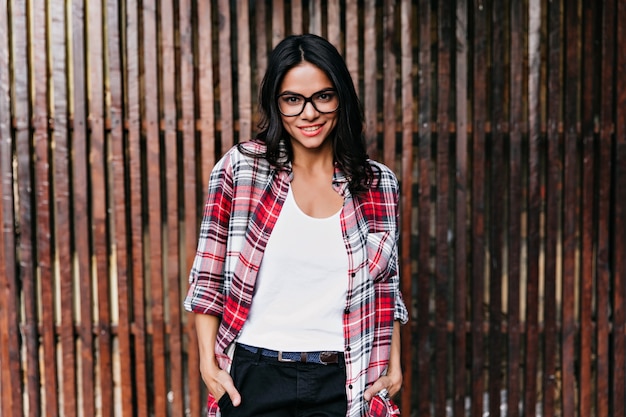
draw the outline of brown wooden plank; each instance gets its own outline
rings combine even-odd
[[[256,65],[257,69],[256,76],[256,85],[260,86],[262,79],[265,74],[267,64],[268,50],[267,25],[267,11],[265,1],[258,2],[255,2],[255,18],[256,54]]]
[[[600,93],[600,109],[599,114],[600,128],[598,156],[600,162],[597,169],[598,180],[597,184],[597,251],[595,271],[596,275],[596,306],[609,306],[611,302],[611,263],[610,259],[612,226],[610,218],[611,180],[612,161],[611,157],[614,109],[614,95],[612,89],[603,89]],[[596,415],[600,417],[608,417],[610,414],[611,364],[609,349],[611,337],[609,314],[605,308],[604,315],[599,307],[596,322],[596,356],[595,397]],[[601,80],[614,80],[615,26],[616,5],[614,0],[604,0],[602,13]]]
[[[284,0],[272,0],[272,5],[271,9],[272,13],[272,47],[275,47],[285,36],[285,13]],[[225,7],[225,3],[224,5],[221,7]]]
[[[218,0],[218,6],[217,10],[220,24],[218,30],[219,70],[219,96],[221,131],[221,147],[218,151],[220,154],[225,152],[232,147],[234,143],[233,96],[233,92],[231,70],[231,26],[230,3],[226,0]]]
[[[490,325],[489,336],[489,368],[488,372],[489,416],[500,417],[501,393],[503,386],[503,373],[501,364],[505,362],[503,345],[502,328],[503,305],[502,298],[503,282],[504,246],[504,214],[503,203],[506,199],[505,175],[506,169],[504,150],[505,137],[502,126],[507,123],[505,108],[506,99],[505,94],[505,44],[507,37],[505,30],[508,18],[504,8],[494,4],[491,8],[492,27],[491,32],[491,75],[490,79],[491,95],[491,121],[492,125],[491,144],[491,156],[488,162],[490,187],[489,196],[489,225],[488,229],[489,261],[489,319]],[[517,196],[515,201],[520,200]]]
[[[345,6],[345,54],[344,54],[347,65],[358,93],[359,90],[359,64],[358,60],[359,54],[359,43],[358,22],[359,10],[355,1],[348,1]]]
[[[467,1],[459,0],[456,5],[456,58],[456,76],[454,89],[456,93],[456,169],[455,185],[456,189],[455,198],[455,235],[454,258],[455,273],[454,278],[454,327],[453,394],[453,415],[457,417],[465,416],[465,400],[467,392],[467,338],[466,323],[468,319],[467,315],[468,259],[467,237],[468,165],[468,135],[467,131],[468,119],[468,50],[470,46],[468,38],[467,26],[468,22]]]
[[[48,56],[46,6],[41,2],[32,5],[30,20],[32,21],[30,46],[39,53],[32,56],[32,77],[31,92],[33,99],[33,113],[32,117],[33,141],[35,200],[36,257],[39,292],[36,303],[42,303],[38,321],[41,331],[41,342],[43,350],[40,354],[40,359],[43,370],[42,381],[46,411],[52,416],[58,415],[56,350],[54,320],[55,301],[54,296],[55,277],[53,273],[52,256],[52,247],[53,231],[51,227],[51,197],[49,148],[48,125],[48,94],[47,61]]]
[[[188,287],[185,278],[189,271],[187,265],[187,254],[189,246],[185,239],[185,227],[177,226],[179,237],[177,244],[179,251],[177,274],[172,273],[169,280],[170,338],[169,343],[171,354],[172,389],[174,396],[172,407],[173,414],[183,416],[187,407],[185,403],[186,386],[183,357],[185,353],[183,334],[182,297]],[[182,124],[182,150],[187,148],[195,154],[195,116],[196,112],[195,95],[187,92],[196,91],[194,72],[194,48],[193,3],[187,0],[178,3],[179,23],[180,65],[180,100]],[[178,177],[182,177],[185,184],[182,191],[191,195],[183,198],[190,202],[189,206],[183,201],[184,214],[178,218],[192,217],[196,212],[197,181],[195,177],[196,164],[195,159],[185,161],[182,171],[178,173]],[[196,386],[202,380],[197,375],[197,364],[195,368],[189,375],[194,378]]]
[[[340,51],[342,51],[341,32],[341,8],[339,0],[328,0],[326,9],[327,21],[327,37],[330,42]]]
[[[96,325],[98,353],[97,357],[99,382],[99,391],[97,395],[101,397],[101,406],[103,415],[111,415],[113,411],[112,368],[112,338],[111,333],[109,255],[107,244],[109,232],[108,228],[106,191],[107,187],[105,179],[107,154],[105,142],[104,101],[103,46],[103,38],[102,9],[98,7],[87,7],[88,50],[89,90],[90,167],[91,205],[91,224],[93,251],[92,261],[96,263],[93,269],[96,275],[97,318]]]
[[[548,74],[547,97],[547,158],[546,189],[547,199],[546,203],[545,272],[544,305],[544,329],[542,405],[544,416],[549,417],[555,415],[555,399],[557,386],[556,373],[556,362],[558,345],[556,340],[557,330],[557,319],[556,310],[557,302],[556,291],[557,269],[557,250],[559,226],[559,210],[561,199],[562,179],[561,175],[562,161],[559,150],[561,137],[558,127],[562,120],[562,116],[560,112],[561,88],[561,77],[560,64],[562,59],[561,42],[561,2],[550,2],[547,7],[548,42],[547,61]],[[526,416],[535,415],[536,390],[527,383],[526,388]],[[527,339],[531,336],[530,317],[527,317]],[[529,370],[526,376],[534,378],[536,373]],[[531,301],[530,290],[527,299]],[[537,314],[530,310],[528,314]],[[527,358],[527,369],[530,364]]]
[[[147,257],[146,283],[149,287],[147,307],[148,323],[152,330],[150,339],[151,353],[151,383],[153,384],[152,399],[153,412],[155,416],[165,416],[167,412],[167,394],[166,367],[163,279],[163,238],[161,224],[162,220],[161,175],[161,152],[159,129],[158,89],[151,87],[158,85],[157,50],[154,40],[158,37],[157,28],[156,2],[152,0],[142,2],[143,41],[143,80],[144,84],[143,101],[143,133],[146,143],[145,151],[147,204],[150,209],[147,217],[148,239],[146,243]]]
[[[383,121],[384,125],[383,138],[383,163],[395,170],[396,140],[396,54],[394,49],[395,25],[395,2],[391,0],[385,0],[384,4],[383,19],[384,34],[382,43],[383,51]]]
[[[449,108],[452,100],[451,81],[451,59],[452,49],[453,19],[456,14],[452,9],[449,2],[439,2],[437,13],[438,17],[437,118],[438,129],[436,151],[436,186],[435,237],[436,247],[435,264],[435,374],[442,377],[436,378],[434,390],[434,415],[441,417],[446,416],[447,380],[443,376],[448,374],[448,332],[445,324],[448,318],[448,300],[449,251],[448,238],[449,234],[450,162],[449,152],[450,144],[450,135],[447,127],[450,122]]]
[[[377,104],[377,71],[378,67],[376,53],[370,53],[367,57],[364,63],[364,92],[363,99],[365,122],[365,139],[367,146],[367,152],[370,158],[374,159],[378,159],[377,128],[378,113]],[[363,36],[364,42],[363,50],[370,51],[377,51],[376,24],[376,5],[374,0],[366,0],[365,3]]]
[[[614,255],[615,259],[613,296],[613,351],[614,359],[612,407],[612,415],[624,415],[626,411],[626,335],[626,283],[624,279],[626,275],[626,260],[624,256],[626,252],[626,235],[620,231],[626,230],[626,204],[623,197],[623,191],[626,187],[626,76],[626,56],[626,30],[622,22],[626,21],[626,6],[623,1],[618,1],[616,8],[616,19],[617,25],[615,75],[616,73],[615,92],[615,185],[614,228],[616,232],[614,242]]]
[[[66,40],[66,20],[65,5],[60,3],[50,4],[50,21],[51,47],[54,52],[52,65],[53,89],[53,118],[54,125],[53,138],[55,145],[53,149],[53,158],[54,176],[53,183],[54,195],[53,202],[55,239],[54,243],[56,256],[58,262],[60,297],[58,304],[61,312],[60,317],[61,325],[60,329],[61,369],[61,384],[60,391],[63,407],[60,413],[66,417],[77,416],[77,394],[74,319],[74,282],[72,278],[71,227],[70,206],[70,146],[67,122],[69,113],[68,102]]]
[[[576,322],[575,303],[576,269],[578,221],[580,210],[577,197],[578,182],[577,157],[577,136],[576,125],[579,121],[578,116],[578,90],[580,82],[579,57],[580,20],[578,12],[578,2],[565,2],[564,25],[564,34],[565,58],[568,64],[564,66],[564,145],[563,212],[562,249],[563,263],[562,288],[561,351],[561,367],[562,383],[561,387],[562,409],[563,415],[576,415],[577,394],[575,360]]]
[[[183,411],[182,372],[182,359],[180,353],[180,334],[176,325],[180,323],[178,315],[179,286],[176,281],[179,273],[178,186],[178,165],[177,161],[178,129],[176,98],[176,87],[177,71],[175,59],[174,6],[172,1],[159,1],[160,24],[159,29],[161,42],[159,44],[160,82],[159,89],[161,124],[162,151],[157,150],[156,153],[163,152],[164,165],[162,174],[164,185],[162,202],[164,211],[163,220],[166,226],[162,231],[164,244],[162,248],[163,260],[163,278],[162,287],[155,292],[152,287],[151,295],[162,302],[169,298],[169,305],[175,309],[169,311],[169,317],[165,317],[165,312],[157,308],[158,314],[164,315],[156,320],[157,328],[153,317],[153,329],[160,333],[153,338],[155,345],[163,336],[164,351],[167,356],[163,364],[169,371],[171,376],[168,380],[167,389],[172,395],[171,410],[173,415],[182,416]],[[185,94],[184,89],[193,90],[181,80],[181,103]],[[165,323],[161,320],[168,320],[170,332],[165,336]],[[157,142],[157,137],[148,136],[148,141]],[[160,410],[157,407],[156,412],[166,415],[168,410]],[[153,143],[154,149],[158,149],[157,143]],[[157,277],[152,277],[151,286]],[[155,162],[152,160],[149,170]],[[150,189],[158,185],[153,183]],[[184,60],[181,55],[181,65]],[[182,73],[177,76],[182,79]],[[188,74],[186,80],[188,85]]]
[[[132,278],[131,287],[132,295],[131,342],[134,346],[133,355],[133,366],[132,381],[134,388],[136,415],[142,417],[147,417],[149,408],[146,347],[148,342],[146,336],[145,298],[144,269],[144,233],[142,208],[143,202],[141,141],[140,88],[140,56],[137,52],[140,44],[139,9],[137,1],[129,0],[126,6],[126,40],[124,77],[126,77],[127,98],[126,117],[128,121],[127,141],[128,167],[129,208],[130,256],[132,260],[132,268],[130,272]]]
[[[594,82],[595,68],[597,61],[594,50],[594,29],[596,17],[596,2],[584,1],[583,5],[582,38],[582,75],[578,83],[581,87],[582,97],[581,109],[582,151],[581,212],[581,234],[580,295],[578,325],[580,331],[579,348],[576,354],[579,366],[577,372],[579,398],[578,409],[578,415],[582,417],[588,417],[592,416],[593,389],[594,391],[592,374],[593,358],[593,286],[594,278],[593,267],[594,213],[595,209],[594,170],[595,151],[594,124]]]
[[[116,333],[118,344],[118,349],[115,356],[120,372],[120,378],[118,390],[119,394],[116,398],[116,406],[120,409],[123,416],[131,416],[133,412],[134,391],[132,379],[126,374],[126,370],[132,369],[133,365],[130,338],[129,314],[130,310],[129,289],[130,269],[127,226],[127,203],[124,136],[123,127],[123,71],[120,55],[121,40],[119,30],[119,21],[118,16],[120,5],[117,0],[107,0],[106,11],[107,54],[110,106],[108,111],[111,122],[110,133],[110,146],[112,185],[114,191],[112,197],[112,211],[114,222],[114,233],[112,237],[115,249],[117,288],[116,314],[112,317],[113,323],[116,327]]]
[[[299,34],[303,33],[303,9],[302,0],[291,0],[291,34]]]
[[[507,381],[506,385],[507,395],[507,416],[518,417],[520,413],[520,377],[522,372],[520,347],[521,343],[520,307],[521,253],[522,231],[521,221],[522,211],[521,206],[517,203],[522,195],[522,140],[524,127],[523,108],[524,58],[523,47],[524,41],[523,4],[522,0],[511,1],[510,16],[510,108],[509,119],[511,126],[509,156],[508,206],[509,210],[508,229],[508,261],[507,324],[508,330]],[[537,150],[538,132],[533,130],[530,137],[529,154],[530,175],[535,177],[529,179],[527,215],[528,220],[527,237],[527,250],[529,261],[526,268],[528,275],[538,273],[538,230],[536,222],[538,218],[537,181],[538,177]],[[537,96],[539,68],[538,43],[538,32],[530,32],[529,37],[529,88],[528,114],[533,123],[538,122],[539,101]]]
[[[89,229],[90,229],[88,208],[89,194],[87,181],[89,154],[88,150],[86,101],[87,97],[85,43],[85,6],[81,0],[77,0],[72,3],[72,30],[75,35],[72,39],[72,70],[74,83],[71,87],[73,104],[73,120],[72,141],[74,157],[72,169],[73,175],[72,186],[74,233],[74,243],[77,257],[75,276],[80,277],[78,281],[78,293],[79,303],[78,320],[79,344],[76,350],[80,353],[78,361],[81,371],[78,381],[82,396],[82,415],[95,415],[95,381],[93,327],[92,314],[93,307]]]
[[[34,264],[35,250],[33,222],[33,199],[34,179],[31,173],[33,169],[31,162],[32,153],[30,144],[31,138],[29,122],[31,118],[29,106],[29,86],[28,73],[29,65],[27,39],[27,9],[26,2],[20,1],[12,3],[12,48],[13,64],[16,69],[13,74],[14,80],[14,116],[16,120],[17,127],[15,135],[17,160],[17,173],[20,180],[18,184],[19,211],[18,220],[20,226],[19,249],[19,264],[22,298],[29,300],[37,300]],[[22,338],[25,349],[23,360],[25,364],[25,394],[27,398],[28,416],[34,417],[39,415],[41,411],[40,373],[38,352],[39,348],[38,340],[39,336],[37,317],[37,302],[24,303],[24,311],[21,323],[22,329]]]
[[[15,222],[13,185],[13,153],[14,139],[11,135],[12,98],[10,92],[16,85],[11,85],[11,79],[9,71],[1,71],[0,76],[0,222],[2,229],[0,237],[0,295],[2,302],[1,312],[3,329],[0,336],[2,362],[0,371],[2,404],[0,411],[5,416],[23,416],[22,384],[19,331],[19,309],[15,302],[19,299],[17,289]],[[0,13],[0,67],[9,68],[9,58],[12,53],[12,45],[8,35],[14,28],[9,24],[8,13]],[[23,129],[23,120],[16,119],[15,132],[17,137],[18,132]],[[5,1],[1,1],[0,10],[8,11]]]
[[[472,415],[481,415],[483,411],[483,394],[485,387],[485,378],[484,371],[485,359],[484,352],[483,317],[485,261],[485,212],[486,208],[485,193],[485,143],[486,139],[485,126],[487,119],[487,69],[485,63],[488,59],[487,54],[487,24],[488,14],[483,2],[476,2],[472,11],[474,22],[473,57],[473,98],[472,109],[473,113],[472,180],[471,233],[472,259],[471,320],[472,342],[471,397],[472,395],[471,411]]]
[[[418,416],[430,416],[431,387],[429,382],[431,373],[430,359],[431,357],[429,315],[430,282],[433,275],[430,265],[430,251],[431,195],[430,173],[431,169],[432,133],[430,126],[432,115],[431,105],[433,93],[432,89],[431,70],[432,55],[431,48],[431,2],[427,0],[421,0],[418,7],[419,23],[419,84],[418,118],[419,140],[418,169],[418,202],[419,206],[418,221],[419,250],[418,261],[417,296],[417,374],[416,379],[424,384],[417,391]]]
[[[400,237],[401,275],[401,290],[406,301],[412,299],[413,294],[412,275],[412,265],[413,259],[411,251],[412,241],[413,173],[414,173],[413,136],[414,115],[412,39],[414,39],[413,26],[410,18],[412,14],[411,0],[402,0],[400,4],[400,19],[401,89],[402,117],[401,122],[402,130],[401,185],[401,221],[402,229]],[[403,382],[405,388],[401,394],[401,407],[405,414],[411,414],[411,406],[413,378],[413,338],[412,325],[405,325],[402,329],[401,339],[402,345]],[[412,310],[412,303],[408,303],[409,317],[413,317]]]
[[[324,36],[322,25],[322,7],[321,0],[309,0],[309,11],[308,15],[309,19],[308,32],[316,34],[322,36]],[[275,2],[272,7],[276,7]]]
[[[251,74],[250,46],[250,31],[249,6],[247,2],[240,2],[237,6],[236,14],[237,18],[237,46],[238,50],[237,57],[238,84],[237,88],[238,100],[239,142],[250,140],[252,133],[252,97]]]

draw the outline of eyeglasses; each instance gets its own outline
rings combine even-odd
[[[297,116],[301,114],[304,111],[306,104],[310,102],[316,111],[323,114],[332,113],[338,109],[339,101],[335,89],[326,89],[317,92],[308,97],[296,93],[286,92],[279,95],[277,99],[278,103],[278,108],[281,114],[288,117]]]

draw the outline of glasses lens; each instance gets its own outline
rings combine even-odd
[[[321,113],[331,113],[338,109],[338,100],[336,92],[332,90],[326,90],[315,93],[308,99],[301,95],[293,93],[283,94],[278,97],[278,106],[281,113],[286,116],[296,116],[302,113],[307,103],[311,102],[316,110]]]

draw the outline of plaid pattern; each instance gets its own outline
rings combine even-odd
[[[290,169],[280,170],[268,164],[264,158],[253,158],[243,155],[235,146],[216,164],[211,174],[203,219],[200,227],[198,248],[189,279],[190,286],[184,304],[187,311],[216,315],[222,318],[216,341],[216,355],[222,369],[230,369],[232,346],[249,313],[256,279],[266,245],[286,197],[292,174]],[[349,260],[349,282],[344,320],[345,354],[347,379],[348,417],[376,416],[363,399],[363,391],[383,374],[387,367],[394,320],[408,321],[408,313],[399,290],[398,263],[398,183],[394,173],[382,164],[371,161],[377,177],[368,192],[358,196],[351,196],[348,186],[348,180],[340,170],[336,169],[333,180],[333,187],[344,199],[344,207],[341,214],[341,223]],[[263,144],[251,141],[243,144],[249,151],[261,153],[266,149]],[[209,398],[209,416],[220,416],[215,399]]]

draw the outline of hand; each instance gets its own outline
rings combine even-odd
[[[373,396],[377,395],[381,390],[386,389],[390,397],[395,396],[400,390],[402,386],[403,378],[401,370],[394,372],[390,371],[385,375],[381,376],[378,380],[365,391],[364,396],[365,400],[369,402]]]
[[[229,395],[233,406],[237,407],[241,402],[241,396],[235,387],[232,378],[229,373],[223,370],[215,362],[211,364],[207,364],[201,363],[200,370],[204,382],[208,389],[210,394],[218,401],[223,395]]]

